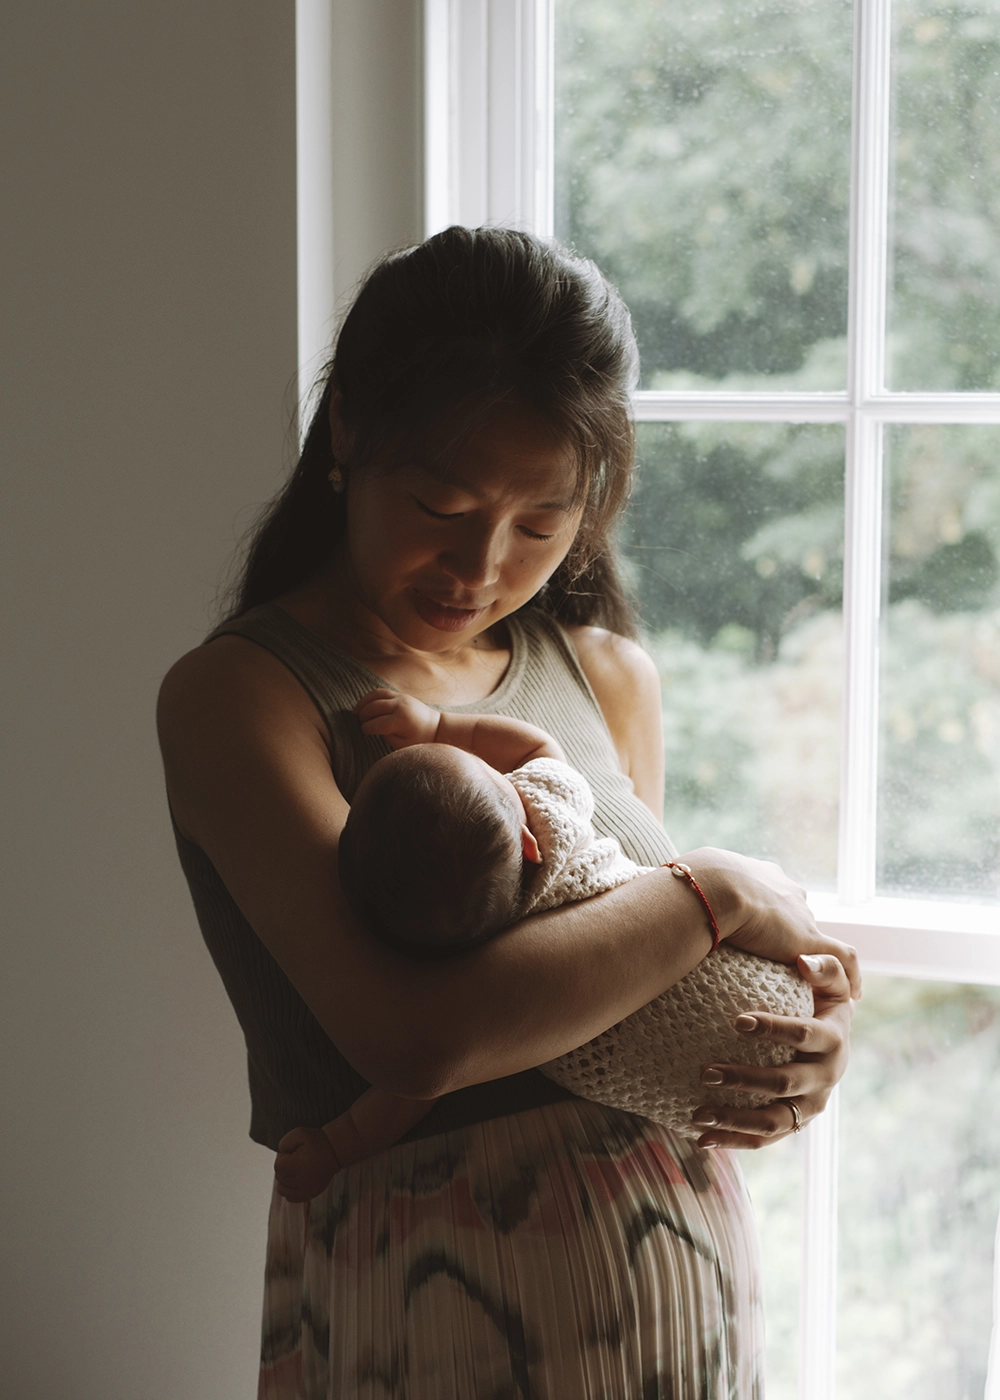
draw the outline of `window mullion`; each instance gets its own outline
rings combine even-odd
[[[453,181],[456,163],[456,125],[453,109],[455,98],[454,72],[458,69],[452,52],[458,41],[456,17],[453,11],[453,0],[423,0],[423,98],[424,124],[423,137],[424,223],[425,235],[429,236],[450,224],[454,201]]]
[[[882,426],[859,410],[853,410],[847,427],[844,586],[845,669],[843,695],[838,891],[843,904],[859,904],[875,896],[878,687],[879,675],[879,610],[881,579]]]
[[[881,560],[882,428],[869,411],[870,401],[884,389],[884,365],[889,96],[890,0],[856,0],[852,140],[852,188],[849,309],[848,391],[851,408],[847,429],[845,527],[845,667],[842,751],[839,890],[844,903],[864,901],[875,894],[875,871],[878,642]]]
[[[429,235],[454,222],[475,226],[487,223],[511,225],[549,234],[552,226],[552,143],[551,0],[424,0],[425,90],[424,115],[425,151],[425,230]]]
[[[837,1251],[837,1189],[838,1093],[835,1089],[823,1114],[812,1120],[803,1135],[802,1266],[801,1280],[799,1393],[803,1400],[833,1400],[835,1389]]]
[[[554,0],[531,0],[529,15],[525,23],[526,51],[530,54],[531,80],[525,99],[531,134],[530,157],[526,162],[526,182],[529,186],[526,201],[531,211],[531,228],[545,238],[554,234],[554,122],[555,100],[554,63]]]
[[[882,425],[868,414],[865,405],[884,388],[885,294],[889,125],[889,0],[855,0],[848,337],[848,395],[850,406],[846,438],[844,596],[845,657],[840,800],[839,893],[844,902],[862,901],[875,895],[875,867],[879,609],[881,585]],[[811,1125],[803,1159],[803,1249],[800,1336],[800,1393],[804,1400],[833,1400],[835,1389],[838,1117],[835,1094],[825,1113]]]
[[[492,183],[490,131],[491,78],[498,63],[490,63],[489,47],[490,29],[489,0],[450,0],[457,19],[450,54],[451,65],[452,165],[450,189],[451,203],[446,224],[456,222],[471,226],[482,224],[489,219],[489,201]]]
[[[885,390],[885,310],[890,89],[890,0],[856,0],[854,41],[849,314],[848,393],[856,408]]]
[[[850,406],[846,394],[839,392],[780,392],[770,393],[729,391],[706,391],[690,392],[641,390],[632,395],[636,420],[642,422],[725,421],[740,422],[846,423],[850,413]]]

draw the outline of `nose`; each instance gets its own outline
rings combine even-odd
[[[440,562],[445,571],[468,590],[480,590],[491,587],[499,580],[501,571],[501,552],[500,531],[498,527],[476,524],[469,522],[461,532],[458,538],[452,540],[450,548],[442,554]]]

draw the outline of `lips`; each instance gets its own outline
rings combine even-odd
[[[422,620],[438,630],[452,632],[464,630],[487,611],[487,607],[471,608],[457,607],[440,601],[418,591],[413,590],[414,608]]]

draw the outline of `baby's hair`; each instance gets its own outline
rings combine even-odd
[[[485,941],[516,919],[521,904],[523,863],[520,813],[499,788],[480,779],[446,745],[418,745],[389,754],[370,769],[356,793],[339,843],[339,875],[348,903],[365,928],[388,945],[417,956],[443,956]]]

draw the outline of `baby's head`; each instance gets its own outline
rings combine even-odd
[[[396,751],[374,764],[359,786],[339,842],[339,874],[347,899],[365,928],[393,947],[419,955],[434,956],[459,950],[487,940],[517,918],[522,900],[524,857],[537,861],[537,848],[525,824],[524,808],[512,784],[475,756],[446,745],[422,744]]]

